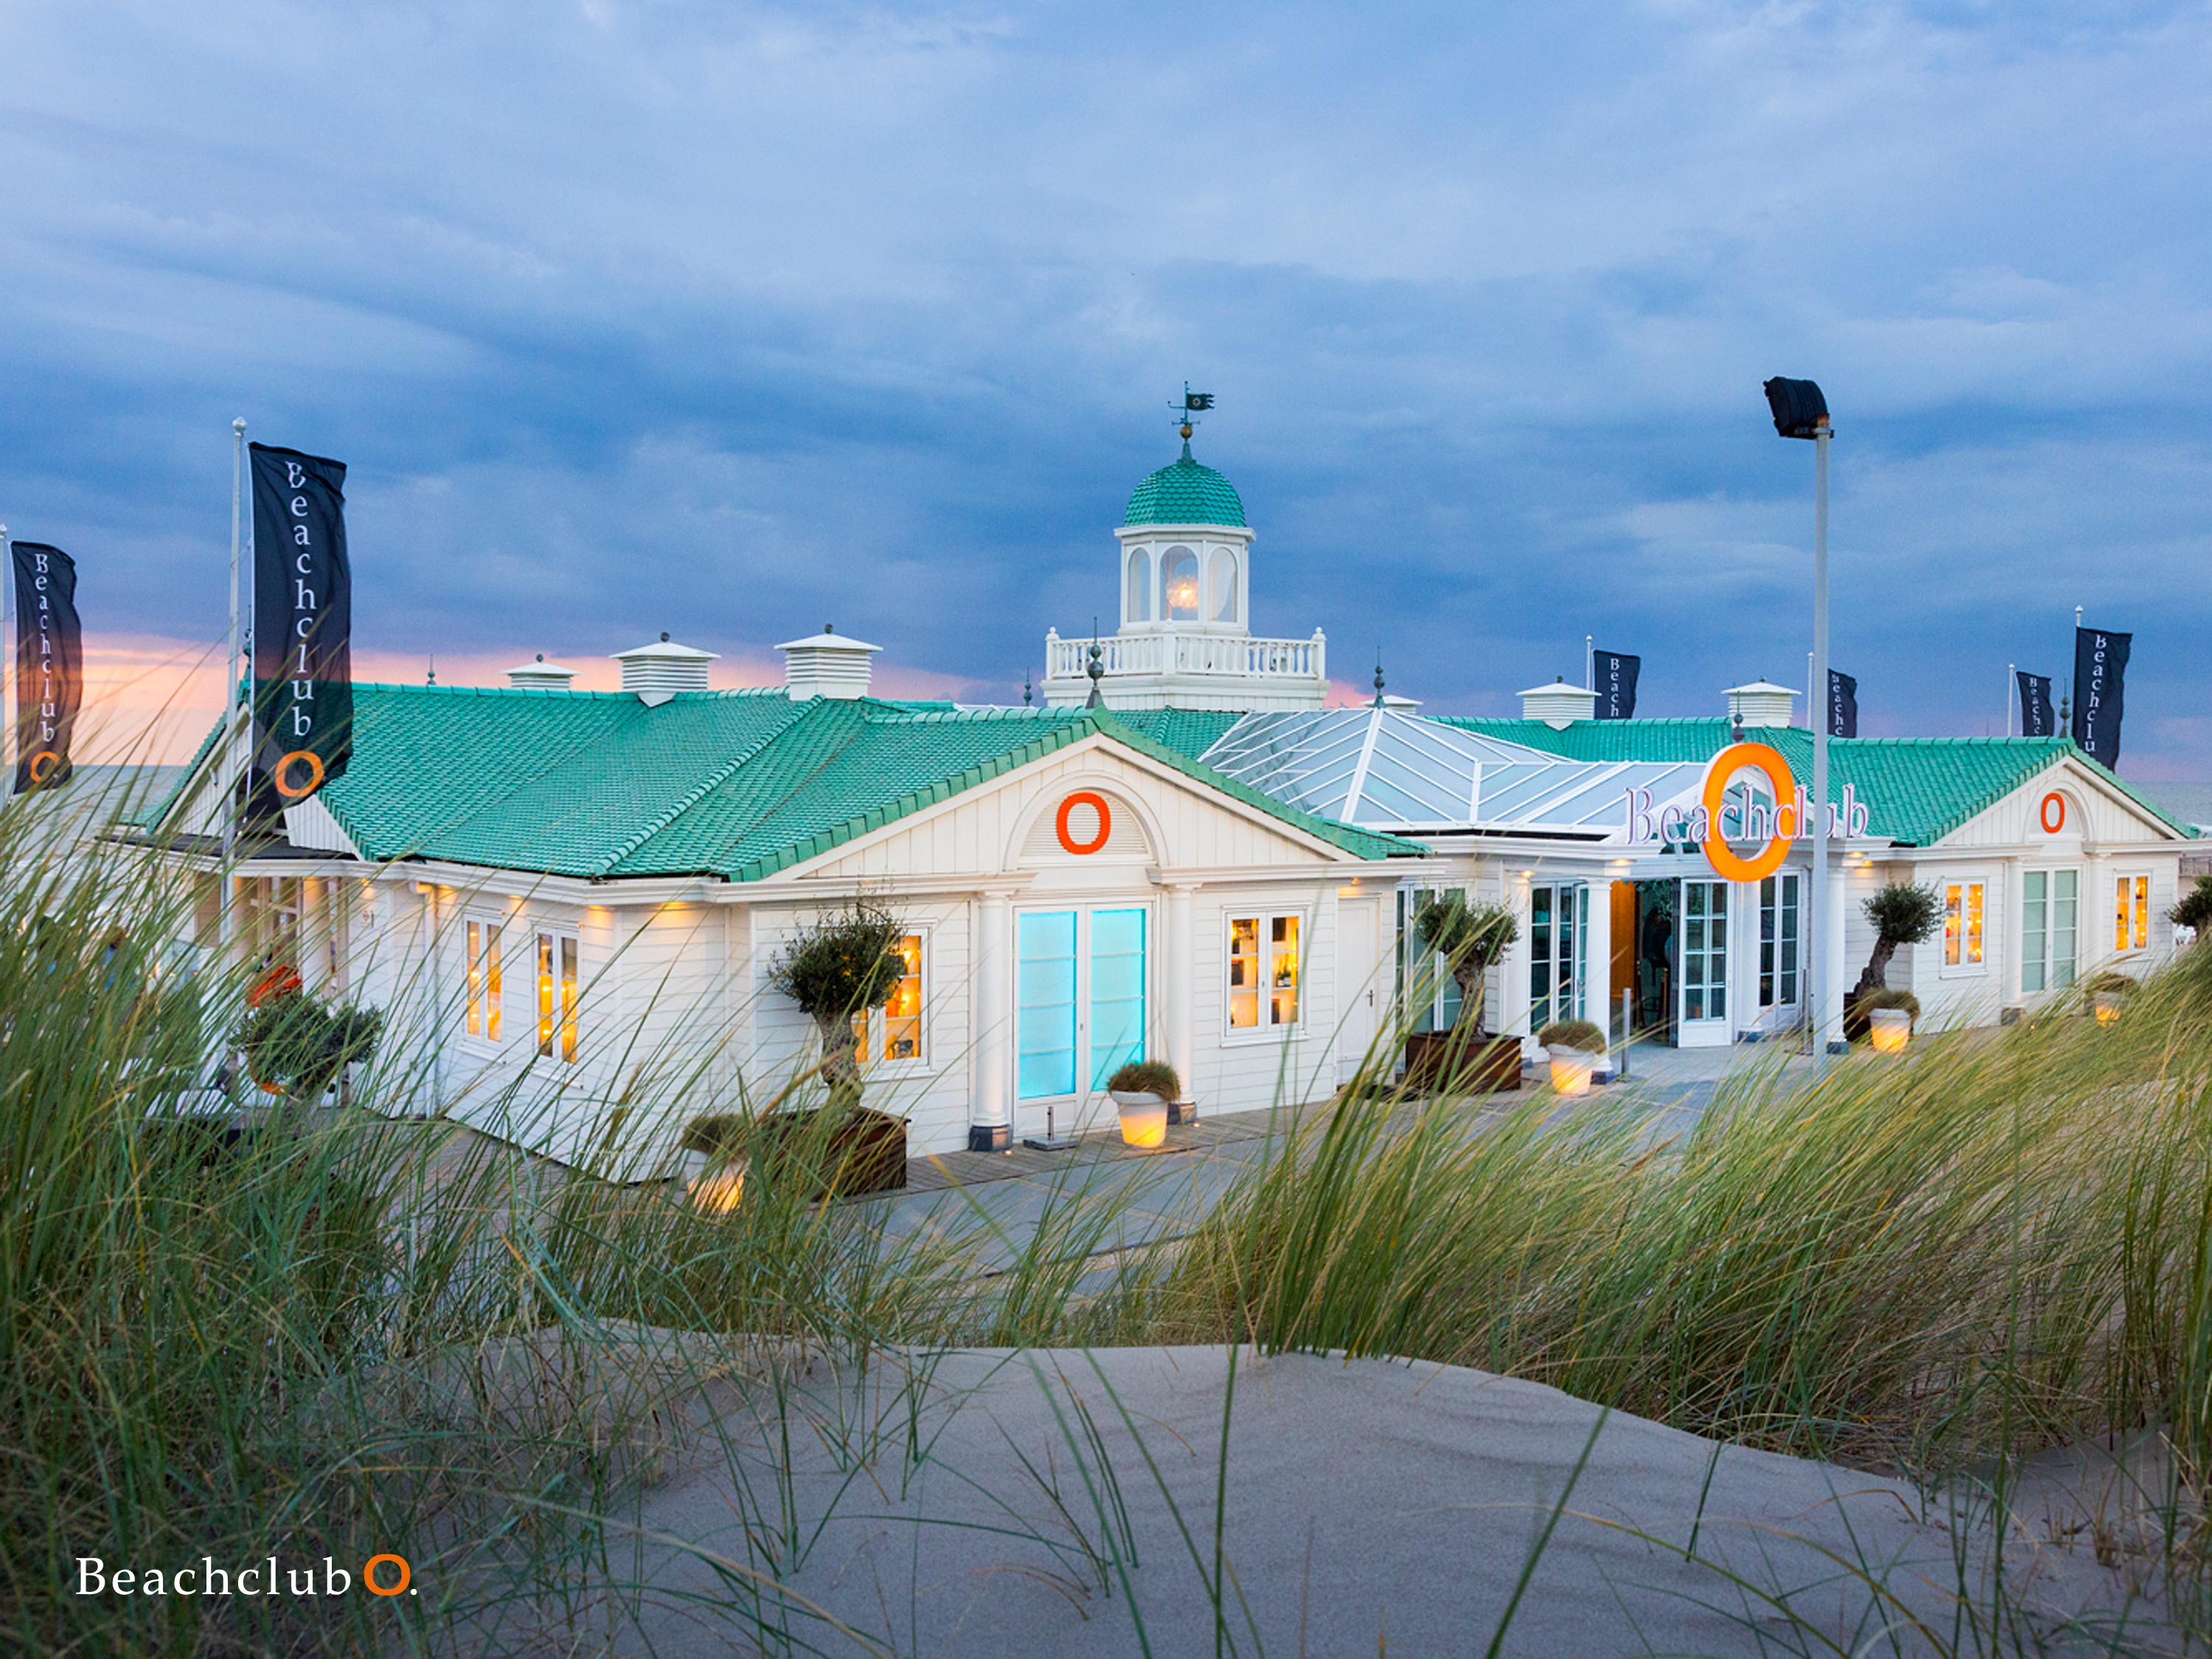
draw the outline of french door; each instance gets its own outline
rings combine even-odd
[[[1729,1005],[1729,883],[1721,880],[1685,878],[1682,883],[1679,943],[1677,1045],[1684,1048],[1727,1045],[1732,1039]]]
[[[1802,927],[1800,874],[1785,872],[1763,878],[1759,884],[1758,1004],[1761,1010],[1794,1010],[1799,1002]]]
[[[1586,884],[1547,884],[1533,886],[1530,901],[1530,1010],[1528,1030],[1533,1034],[1553,1022],[1585,1018],[1584,971],[1589,890]]]
[[[1141,907],[1021,912],[1017,915],[1017,1133],[1026,1133],[1053,1107],[1057,1127],[1074,1127],[1089,1115],[1091,1103],[1121,1064],[1146,1057],[1148,912]]]

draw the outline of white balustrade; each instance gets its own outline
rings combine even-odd
[[[1106,676],[1162,673],[1325,678],[1325,640],[1319,633],[1303,640],[1158,633],[1101,638],[1097,642]],[[1048,637],[1047,678],[1082,680],[1087,677],[1091,640]]]

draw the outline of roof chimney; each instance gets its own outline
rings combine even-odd
[[[1794,701],[1797,692],[1761,679],[1727,690],[1728,713],[1731,725],[1748,728],[1782,727],[1792,725]]]
[[[820,635],[784,643],[777,647],[787,654],[787,689],[792,702],[819,697],[849,700],[868,696],[872,671],[870,656],[882,647],[848,637],[835,635],[833,626],[826,622]]]
[[[1523,719],[1541,720],[1554,729],[1563,729],[1577,720],[1592,719],[1598,694],[1593,690],[1566,684],[1562,678],[1553,684],[1521,691]]]
[[[576,671],[557,664],[548,663],[541,652],[533,661],[506,670],[511,689],[529,689],[565,691],[570,690]]]
[[[622,667],[622,690],[635,694],[648,708],[659,706],[679,693],[708,691],[708,665],[718,654],[672,642],[665,631],[658,641],[614,654]]]

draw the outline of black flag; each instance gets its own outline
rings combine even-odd
[[[19,540],[12,544],[17,626],[17,760],[12,793],[20,793],[65,782],[72,772],[70,745],[82,693],[81,625],[75,601],[76,574],[72,559],[56,547]]]
[[[1829,672],[1828,702],[1829,735],[1834,738],[1854,738],[1857,736],[1858,712],[1856,698],[1857,683],[1854,677],[1831,669]]]
[[[1202,392],[1190,392],[1187,391],[1184,398],[1184,408],[1186,412],[1209,410],[1213,406],[1214,399],[1213,394]]]
[[[254,524],[253,727],[247,804],[248,822],[263,825],[343,773],[351,751],[350,580],[343,514],[343,464],[294,451],[252,444],[251,447]]]
[[[1593,653],[1594,682],[1598,695],[1592,717],[1598,720],[1628,719],[1634,717],[1641,657],[1597,649]]]
[[[2045,738],[2057,735],[2052,702],[2051,678],[2015,671],[2021,720],[2021,732],[2023,736]]]
[[[2108,769],[2115,769],[2119,754],[2124,703],[2124,680],[2131,647],[2132,634],[2077,628],[2071,736],[2081,749]]]

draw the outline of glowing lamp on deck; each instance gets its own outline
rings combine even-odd
[[[1907,1048],[1911,1032],[1911,1015],[1908,1010],[1901,1008],[1873,1009],[1869,1015],[1870,1044],[1875,1051],[1887,1054],[1902,1053]]]
[[[704,1170],[689,1178],[685,1184],[687,1200],[694,1209],[710,1214],[726,1214],[736,1209],[741,1201],[745,1178],[743,1166],[725,1166]]]
[[[1561,1048],[1548,1050],[1549,1080],[1554,1091],[1562,1097],[1577,1097],[1587,1093],[1591,1085],[1595,1057],[1587,1053]]]

